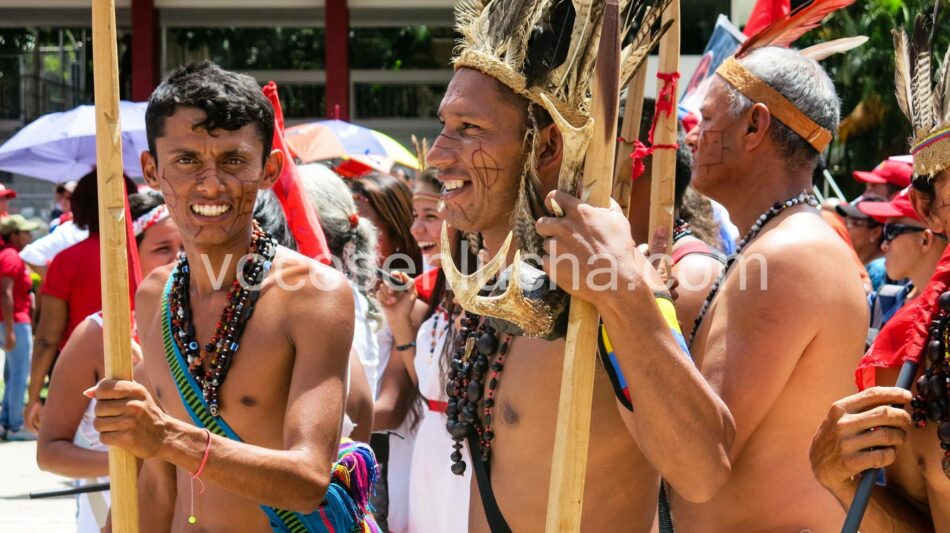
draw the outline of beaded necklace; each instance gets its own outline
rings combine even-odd
[[[232,284],[228,301],[216,326],[216,330],[210,341],[202,349],[196,339],[190,303],[190,270],[186,255],[181,252],[173,277],[169,303],[172,319],[173,335],[188,363],[190,372],[202,390],[203,395],[208,404],[211,415],[217,417],[219,413],[219,390],[225,379],[234,356],[239,348],[239,341],[259,296],[260,285],[270,268],[278,246],[276,240],[260,228],[255,221],[248,253],[243,270],[243,276],[238,276]]]
[[[942,466],[944,474],[950,479],[950,406],[947,401],[950,396],[950,364],[947,357],[947,349],[950,344],[950,330],[947,326],[950,321],[950,291],[942,293],[938,299],[939,309],[937,315],[932,319],[929,330],[929,340],[926,347],[926,369],[916,382],[917,393],[910,404],[913,410],[912,418],[917,428],[925,427],[928,419],[938,424],[937,432],[941,447],[944,451]]]
[[[682,219],[676,219],[674,223],[673,232],[673,242],[674,244],[681,239],[687,236],[691,236],[693,235],[690,224]]]
[[[428,363],[430,366],[435,356],[436,348],[439,342],[447,333],[452,326],[451,316],[441,302],[436,308],[432,316],[433,319],[432,334],[430,341],[428,357]],[[440,320],[445,319],[445,323],[440,332]]]
[[[494,397],[507,354],[514,336],[507,333],[504,341],[500,342],[498,333],[488,322],[477,315],[467,312],[460,322],[461,328],[457,337],[455,351],[450,366],[446,388],[448,399],[446,413],[448,420],[446,427],[454,442],[451,457],[452,463],[451,471],[457,475],[463,475],[466,467],[461,450],[463,441],[473,430],[478,439],[482,463],[489,464],[491,456],[491,443],[494,437],[492,429],[492,411],[494,404]],[[484,393],[482,415],[478,415],[478,404]],[[485,393],[486,375],[489,389]],[[495,360],[490,363],[490,359],[497,354]]]
[[[695,321],[689,337],[690,344],[692,343],[706,313],[735,261],[739,258],[744,250],[758,235],[767,223],[789,208],[806,203],[814,207],[818,206],[817,198],[806,190],[798,195],[783,202],[777,202],[767,211],[758,217],[756,221],[744,237],[738,244],[736,253],[728,258],[726,265],[713,285]]]

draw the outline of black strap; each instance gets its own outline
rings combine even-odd
[[[512,533],[496,501],[491,484],[490,473],[487,465],[481,460],[481,451],[478,439],[470,432],[467,439],[472,456],[471,460],[481,499],[483,508],[491,533]]]
[[[665,483],[661,480],[658,502],[658,515],[659,533],[675,533],[669,501],[665,488]]]

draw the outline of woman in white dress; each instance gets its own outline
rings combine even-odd
[[[99,434],[93,426],[95,401],[82,396],[84,391],[96,385],[104,376],[104,355],[101,312],[90,316],[77,327],[64,347],[54,367],[38,438],[37,461],[40,469],[77,479],[77,485],[108,481],[108,448],[99,442]],[[176,224],[170,219],[160,194],[131,194],[129,198],[141,268],[144,276],[156,268],[174,261],[181,248],[181,241]],[[109,492],[105,491],[78,495],[77,532],[84,533],[100,532],[104,526],[109,508]],[[133,341],[133,358],[140,359],[139,346]]]
[[[378,295],[393,333],[391,369],[395,361],[402,361],[404,373],[416,388],[422,415],[416,433],[410,469],[408,531],[412,533],[467,532],[470,486],[470,470],[461,476],[451,473],[453,442],[446,430],[447,418],[445,414],[447,399],[445,391],[447,363],[451,356],[452,341],[456,315],[450,292],[445,291],[445,277],[439,271],[435,276],[423,274],[415,284],[406,276],[395,274],[403,287],[382,286]],[[441,186],[429,170],[417,177],[413,200],[414,221],[412,231],[429,263],[439,267],[439,238],[443,217],[437,208]],[[430,292],[428,306],[417,299],[420,292]],[[424,309],[422,323],[417,328],[419,308]],[[468,450],[464,447],[462,452],[467,458]]]

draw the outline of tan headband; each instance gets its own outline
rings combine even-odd
[[[765,104],[772,115],[803,138],[820,153],[824,152],[832,140],[832,133],[819,125],[807,116],[785,97],[773,88],[758,78],[742,65],[733,56],[722,63],[716,72],[737,90],[755,103]]]
[[[417,192],[413,194],[413,201],[418,200],[426,200],[437,201],[441,200],[441,194],[437,193]]]

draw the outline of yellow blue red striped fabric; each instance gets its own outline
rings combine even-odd
[[[613,346],[608,336],[605,326],[601,322],[599,341],[599,355],[613,386],[617,400],[629,410],[633,410],[628,383],[619,366]],[[680,329],[673,302],[669,297],[657,295],[655,300],[662,316],[666,322],[684,355],[691,358],[685,339]]]

